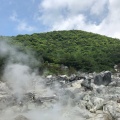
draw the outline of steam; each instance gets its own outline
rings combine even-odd
[[[5,89],[6,90],[1,89],[6,93],[4,93],[5,97],[10,96],[10,100],[5,100],[4,105],[0,104],[0,120],[15,120],[14,118],[18,115],[22,115],[26,116],[29,120],[57,120],[55,119],[62,120],[84,120],[84,116],[88,114],[90,114],[85,110],[84,110],[72,103],[74,103],[78,96],[75,93],[74,98],[76,99],[70,99],[71,95],[65,88],[60,88],[62,87],[58,83],[54,83],[54,85],[50,87],[46,87],[46,80],[36,72],[38,68],[33,68],[33,64],[37,64],[39,63],[29,52],[29,55],[25,53],[20,52],[17,48],[9,44],[9,42],[5,41],[0,41],[0,58],[7,57],[7,60],[4,67],[2,78]],[[59,100],[56,102],[47,102],[41,105],[32,102],[26,101],[22,104],[20,103],[24,100],[24,95],[29,92],[34,93],[38,99],[39,97],[54,96],[54,98],[57,94]],[[15,97],[18,104],[14,104],[14,100],[11,96]],[[0,95],[0,101],[2,97]],[[2,85],[1,82],[0,85]]]
[[[7,60],[8,63],[7,64],[15,63],[19,63],[24,64],[31,67],[39,64],[39,63],[30,52],[26,51],[24,53],[20,51],[21,50],[17,47],[12,45],[6,40],[2,41],[1,39],[0,42],[0,57],[6,57],[8,61]]]
[[[19,97],[21,97],[19,96],[23,94],[32,87],[32,82],[31,84],[32,78],[29,72],[30,70],[31,69],[27,66],[20,64],[9,64],[11,65],[7,65],[4,71],[3,80],[6,81],[10,88],[13,94],[15,94]]]

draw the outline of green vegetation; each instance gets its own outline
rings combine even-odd
[[[15,37],[13,37],[13,43],[19,45],[23,50],[28,49],[32,50],[30,51],[35,51],[37,59],[39,60],[43,57],[43,62],[42,67],[44,68],[45,67],[51,71],[56,72],[56,73],[61,70],[62,73],[61,67],[60,65],[62,64],[76,70],[80,70],[86,72],[90,72],[97,71],[97,72],[105,70],[112,70],[114,65],[120,63],[120,40],[100,35],[82,31],[78,30],[71,30],[69,31],[56,31],[45,33],[35,33],[31,35],[19,35]]]

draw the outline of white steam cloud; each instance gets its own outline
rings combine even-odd
[[[12,93],[12,94],[16,94],[19,99],[21,99],[22,95],[26,93],[28,90],[32,88],[32,79],[34,79],[33,77],[35,73],[32,71],[35,71],[31,69],[31,64],[38,63],[38,61],[33,57],[19,51],[17,48],[10,44],[9,43],[8,41],[0,41],[0,58],[4,58],[7,59],[4,64],[5,64],[3,70],[4,68],[3,73],[2,79],[5,83],[6,82],[10,89]]]
[[[19,95],[25,94],[30,88],[31,90],[32,84],[31,82],[32,80],[33,79],[31,74],[30,73],[30,68],[27,66],[20,64],[9,64],[11,65],[7,65],[4,71],[3,80],[7,81],[7,83],[12,91],[12,93],[16,94],[19,98],[21,96]]]
[[[55,119],[62,120],[84,120],[84,117],[89,113],[85,110],[81,110],[78,106],[75,106],[75,100],[71,99],[70,97],[72,93],[67,92],[64,88],[60,88],[62,87],[57,83],[54,83],[53,86],[46,86],[46,79],[44,79],[35,72],[36,71],[32,69],[30,65],[32,64],[26,64],[24,63],[30,62],[29,57],[29,56],[21,52],[7,42],[0,41],[0,58],[5,57],[7,56],[8,58],[4,67],[2,78],[2,80],[0,83],[0,120],[17,120],[21,119],[15,118],[18,116],[23,118],[20,118],[24,120],[28,120],[23,117],[27,117],[30,120],[41,120],[39,119],[46,120],[57,120]],[[36,99],[37,100],[33,102],[31,101],[35,98],[33,97],[27,98],[26,95],[32,95],[28,93],[31,93],[35,95]],[[38,99],[42,97],[44,98],[49,102],[40,103],[42,102]],[[53,100],[54,101],[48,101],[47,97],[54,98],[58,99],[57,102]],[[75,98],[77,101],[77,96],[75,94],[76,98]],[[35,63],[37,60],[34,59]]]

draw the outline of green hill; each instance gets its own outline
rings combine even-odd
[[[31,35],[19,35],[15,37],[11,37],[13,38],[13,43],[21,46],[21,48],[25,49],[29,49],[33,51],[35,51],[37,59],[39,60],[43,57],[43,66],[48,68],[50,70],[52,65],[52,69],[55,69],[55,71],[59,70],[60,65],[62,64],[69,67],[70,68],[74,68],[74,69],[83,71],[88,72],[98,71],[109,70],[113,69],[113,65],[120,63],[120,40],[100,35],[87,32],[78,30],[72,30],[68,31],[56,31],[45,33],[35,33]]]

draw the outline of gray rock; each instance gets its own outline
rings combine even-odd
[[[92,86],[91,85],[91,79],[85,79],[81,84],[81,86],[85,87],[85,90],[93,90]]]
[[[113,120],[110,114],[102,112],[100,113],[98,113],[92,118],[89,120]]]
[[[29,119],[22,115],[18,115],[18,116],[13,119],[15,120],[29,120]]]
[[[103,111],[109,113],[111,115],[113,119],[118,119],[116,118],[120,117],[120,113],[119,115],[120,111],[120,108],[119,103],[112,101],[108,101],[104,107],[103,106]]]
[[[105,86],[109,84],[110,82],[111,84],[111,72],[109,71],[105,71],[107,72],[101,73],[99,74],[94,77],[94,84],[99,85],[105,85]]]
[[[115,64],[114,68],[116,72],[120,72],[120,63],[116,65]]]
[[[0,94],[0,110],[1,110],[9,106],[11,106],[15,104],[16,102],[13,96],[12,95],[4,94]]]
[[[114,87],[118,86],[117,85],[117,83],[118,82],[114,81],[110,83],[109,86]]]
[[[96,97],[94,97],[92,98],[93,106],[91,110],[90,108],[90,112],[96,112],[98,110],[102,110],[103,109],[104,101],[105,103],[104,99]]]
[[[91,98],[89,94],[88,94],[84,96],[83,101],[81,101],[83,107],[84,105],[87,110],[93,109],[92,108],[93,106],[93,102],[92,104]]]
[[[51,102],[51,103],[57,101],[58,99],[58,98],[55,94],[54,96],[50,96],[42,97],[34,97],[33,99],[33,103],[36,103],[37,105],[41,105],[46,102],[48,103]]]
[[[73,76],[72,74],[69,78],[69,82],[71,82],[79,80],[86,79],[84,76],[81,76],[73,74]]]

